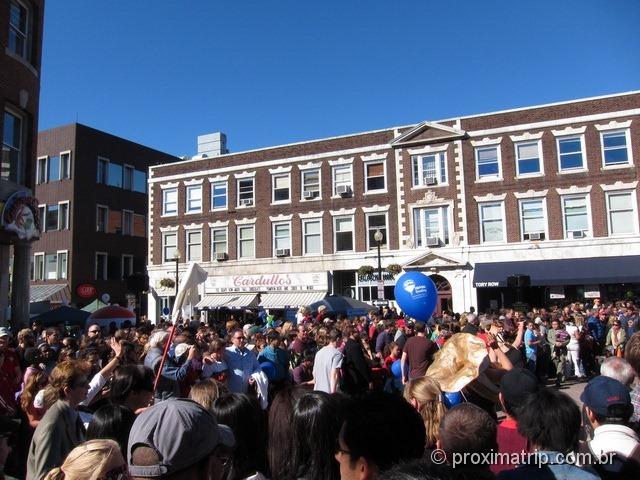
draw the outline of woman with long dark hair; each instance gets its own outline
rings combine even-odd
[[[339,397],[317,391],[301,396],[295,404],[292,419],[292,444],[291,465],[287,480],[301,479],[308,480],[340,480],[339,466],[334,457],[339,432],[342,422],[342,415]]]
[[[292,428],[292,420],[294,405],[299,398],[308,391],[302,387],[294,387],[288,386],[276,394],[270,407],[268,421],[268,448],[267,452],[270,471],[270,477],[273,479],[284,479],[289,477],[291,464],[292,440],[293,433]]]
[[[117,442],[123,455],[127,455],[127,445],[129,434],[135,420],[136,416],[130,409],[122,405],[110,404],[102,407],[97,410],[92,417],[87,430],[87,440],[100,439],[110,439]]]

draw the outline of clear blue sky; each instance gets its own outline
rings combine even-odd
[[[235,151],[396,126],[422,121],[640,89],[640,1],[636,0],[499,0],[432,1],[422,0],[90,0],[46,0],[40,123],[40,130],[76,121],[176,155],[195,154],[197,135],[221,130],[227,134],[229,149]]]

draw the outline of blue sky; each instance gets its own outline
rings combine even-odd
[[[195,154],[197,135],[221,130],[227,134],[229,149],[236,151],[396,126],[422,121],[640,89],[640,0],[553,0],[519,1],[467,0],[440,2],[424,0],[316,0],[48,0],[46,4],[41,94],[40,130],[76,121],[176,155]]]

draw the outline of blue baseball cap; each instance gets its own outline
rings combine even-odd
[[[600,375],[589,381],[579,399],[595,413],[600,416],[608,416],[608,407],[616,405],[631,405],[631,401],[629,389],[619,381],[612,378]]]

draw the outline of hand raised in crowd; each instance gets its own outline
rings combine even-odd
[[[114,353],[116,357],[120,357],[120,356],[122,352],[122,346],[120,342],[114,337],[110,337],[110,346]]]

